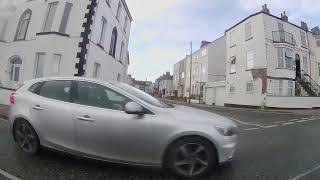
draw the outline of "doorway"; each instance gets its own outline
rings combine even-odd
[[[296,54],[295,56],[296,70],[296,77],[297,79],[301,79],[301,69],[300,58],[299,54]]]

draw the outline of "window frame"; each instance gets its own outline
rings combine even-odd
[[[113,92],[120,94],[122,96],[123,96],[129,100],[128,102],[135,102],[142,106],[145,111],[146,114],[148,114],[149,109],[147,109],[147,108],[136,101],[124,94],[107,85],[96,82],[90,81],[80,80],[76,80],[73,82],[75,82],[73,94],[73,104],[74,104],[87,107],[93,108],[97,108],[102,110],[113,111],[121,112],[126,113],[125,110],[120,110],[112,109],[101,107],[89,105],[81,104],[75,102],[74,100],[79,92],[79,83],[86,83],[93,84],[97,86],[100,86]]]
[[[287,82],[288,86],[287,84],[287,96],[291,97],[294,96],[294,82],[289,80]],[[289,85],[290,83],[290,87]]]
[[[101,31],[99,36],[98,45],[101,45],[103,47],[105,42],[105,38],[107,29],[108,23],[105,17],[102,16],[101,21]]]
[[[29,9],[28,9],[24,11],[20,17],[17,28],[15,36],[14,41],[25,40],[26,38],[26,36],[28,32],[28,30],[32,16],[32,11]],[[26,21],[28,21],[27,24],[24,35],[23,34],[23,38],[20,39],[19,36],[22,30],[23,24]],[[26,17],[28,15],[30,16],[27,20]]]
[[[55,54],[57,53],[53,54],[51,64],[52,68],[51,66],[51,76],[54,76],[55,77],[60,75],[61,65],[62,55],[60,54]],[[53,66],[56,64],[54,64],[56,59],[55,58],[55,57],[59,57],[59,60],[57,65],[58,69],[58,71],[56,75],[53,69]]]
[[[54,23],[54,18],[55,18],[58,7],[59,1],[55,1],[55,2],[48,3],[47,11],[46,14],[43,25],[42,32],[50,32],[52,31],[52,27]],[[56,8],[52,18],[53,19],[51,24],[49,30],[46,30],[48,19],[50,11],[52,7],[53,6],[56,5]]]
[[[32,77],[37,78],[43,78],[45,74],[44,72],[45,70],[45,61],[46,53],[41,52],[37,52],[39,53],[36,53],[36,59],[34,65],[34,76]],[[39,55],[43,55],[44,56],[43,63],[43,68],[42,77],[37,77],[37,73],[39,62]]]
[[[306,33],[304,31],[300,31],[300,32],[301,46],[306,48],[307,46],[307,40]]]
[[[28,91],[41,97],[44,98],[51,100],[60,102],[65,103],[73,103],[73,99],[74,87],[75,89],[74,84],[75,86],[74,81],[75,80],[67,79],[56,79],[54,80],[46,80],[38,82],[35,83],[31,85],[28,89]],[[58,100],[60,99],[55,99],[48,97],[46,97],[42,95],[39,94],[41,94],[41,90],[45,84],[49,82],[53,82],[54,81],[70,81],[70,87],[69,98],[68,96],[69,100],[70,101]],[[37,86],[34,90],[35,92],[29,90],[35,85],[39,84],[39,86]]]
[[[249,70],[254,69],[254,63],[255,55],[255,51],[253,50],[249,50],[247,51],[246,52],[246,69]],[[252,57],[251,59],[248,59],[249,55],[248,57],[249,54],[253,56]],[[250,61],[252,65],[249,67],[249,63]]]
[[[67,29],[71,13],[73,7],[73,3],[70,2],[66,2],[65,5],[64,10],[62,16],[62,17],[59,28],[59,32],[65,34]],[[68,9],[69,6],[69,11],[67,11]]]
[[[251,22],[247,22],[245,25],[245,40],[247,41],[253,38],[252,33],[252,29]]]
[[[230,74],[232,74],[236,73],[236,57],[235,56],[231,57],[232,61],[231,59],[230,66]]]
[[[94,65],[93,78],[95,78],[99,79],[101,74],[101,64],[97,62],[95,62]]]
[[[110,55],[115,58],[116,54],[117,44],[118,34],[117,29],[115,26],[112,31],[110,44],[109,55]]]

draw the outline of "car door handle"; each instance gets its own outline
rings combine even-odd
[[[38,110],[44,110],[43,107],[42,109],[40,105],[36,105],[32,107],[33,109]]]
[[[79,117],[77,117],[78,120],[83,121],[89,122],[93,122],[95,121],[91,118],[89,117],[91,116],[86,115],[85,116]]]

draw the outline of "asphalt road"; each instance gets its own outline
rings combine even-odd
[[[320,117],[314,116],[287,114],[283,113],[263,112],[247,110],[238,110],[222,109],[204,108],[205,110],[212,111],[231,118],[237,122],[240,128],[240,145],[234,159],[231,163],[216,168],[209,177],[201,178],[205,180],[247,180],[256,179],[267,180],[272,179],[281,180],[285,179],[296,180],[300,179],[315,180],[320,179],[320,144],[318,143],[320,138]],[[125,166],[85,159],[48,150],[42,150],[38,156],[32,157],[24,156],[15,144],[8,130],[8,124],[5,120],[0,120],[0,180],[5,179],[4,172],[21,179],[43,180],[44,179],[75,179],[79,180],[84,179],[137,180],[148,180],[146,179],[158,180],[167,179],[172,180],[176,178],[158,169]]]

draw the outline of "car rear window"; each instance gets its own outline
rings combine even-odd
[[[38,82],[40,83],[36,83],[31,86],[28,90],[33,93],[36,94],[40,95],[39,94],[39,91],[41,87],[43,84],[43,82]]]
[[[40,88],[38,96],[39,95],[48,98],[58,100],[67,102],[71,102],[71,87],[72,81],[61,80],[58,80],[54,81],[50,81],[44,82],[42,86]]]

